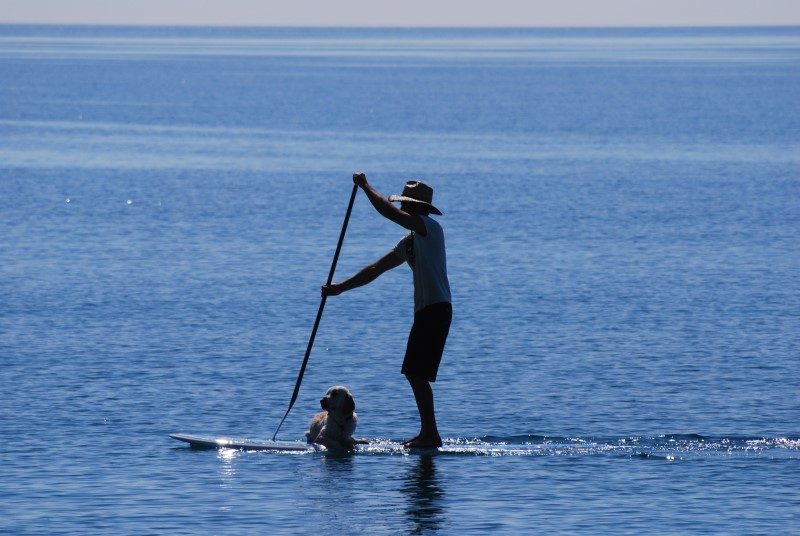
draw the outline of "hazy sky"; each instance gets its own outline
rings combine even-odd
[[[719,25],[800,25],[800,0],[391,0],[57,0],[0,0],[0,22],[119,24],[220,25],[373,26],[544,26]]]

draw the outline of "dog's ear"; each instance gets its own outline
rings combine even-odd
[[[354,412],[355,406],[355,402],[353,397],[345,395],[343,405],[343,410],[346,414],[350,414]]]

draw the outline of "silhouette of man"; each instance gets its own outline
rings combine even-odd
[[[407,181],[402,194],[385,198],[370,185],[364,173],[354,173],[353,180],[365,193],[373,206],[381,215],[410,231],[391,251],[346,280],[322,287],[323,295],[334,296],[369,283],[385,272],[406,262],[412,269],[414,285],[414,321],[409,335],[406,352],[401,371],[406,377],[413,391],[420,417],[421,426],[418,434],[403,444],[409,448],[428,448],[442,445],[435,418],[433,391],[430,384],[435,381],[452,319],[451,295],[447,273],[444,235],[441,227],[429,214],[442,214],[432,203],[433,189],[419,181]],[[400,202],[400,208],[395,207],[392,202]]]

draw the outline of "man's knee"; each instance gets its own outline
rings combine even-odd
[[[408,382],[413,385],[422,385],[429,384],[428,380],[420,376],[413,374],[404,374]]]

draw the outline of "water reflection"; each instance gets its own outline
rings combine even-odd
[[[440,485],[440,480],[437,476],[434,457],[429,455],[421,455],[417,463],[413,464],[404,479],[401,490],[407,497],[408,501],[406,513],[411,529],[411,534],[420,534],[437,532],[444,522],[445,509],[443,503],[444,493]]]
[[[219,469],[220,483],[220,488],[232,488],[236,477],[236,470],[234,465],[234,461],[241,452],[234,449],[222,448],[224,449],[219,449],[217,457],[223,462]]]
[[[325,476],[331,483],[335,483],[337,478],[341,478],[345,474],[349,474],[353,471],[354,463],[352,454],[338,454],[326,453],[326,455],[322,457],[323,462],[322,466],[326,472]]]

